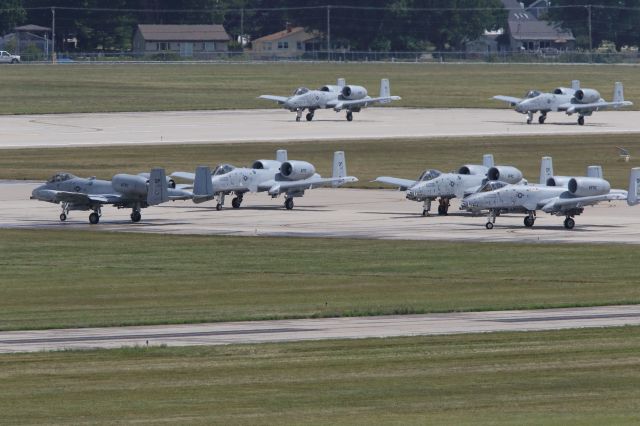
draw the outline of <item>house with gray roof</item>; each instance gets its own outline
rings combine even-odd
[[[536,4],[535,11],[529,10],[516,0],[502,0],[503,5],[508,11],[507,27],[504,32],[508,37],[508,41],[507,50],[514,51],[537,51],[545,49],[572,50],[575,46],[575,38],[570,30],[563,28],[559,25],[538,19],[539,10],[540,6]]]
[[[133,52],[138,55],[149,55],[174,53],[184,57],[212,58],[219,56],[220,53],[228,51],[228,45],[230,37],[222,25],[156,25],[138,24],[133,39]]]

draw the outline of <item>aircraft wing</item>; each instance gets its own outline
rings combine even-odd
[[[369,104],[376,103],[387,103],[396,100],[401,100],[401,96],[387,96],[385,97],[366,98],[358,100],[335,100],[327,102],[327,106],[336,109],[343,109],[349,107],[360,107],[365,106]]]
[[[412,180],[392,177],[384,176],[380,176],[373,181],[383,183],[399,187],[401,190],[405,190],[411,187],[417,183],[415,180]]]
[[[39,193],[46,197],[48,201],[55,203],[64,202],[75,204],[110,204],[119,202],[122,198],[119,194],[86,194],[73,192],[49,190],[44,190]]]
[[[627,200],[627,195],[626,191],[616,191],[608,194],[593,196],[570,198],[556,198],[550,201],[542,207],[542,211],[549,212],[563,210],[568,210],[574,208],[580,208],[585,206],[594,205],[602,201]]]
[[[509,96],[497,95],[498,96],[493,96],[492,99],[498,100],[510,103],[513,106],[518,103],[522,101],[522,99],[520,98],[513,97]]]
[[[283,104],[289,99],[288,97],[269,95],[262,95],[258,97],[261,99],[263,99],[270,100],[278,102],[279,104]]]
[[[571,113],[583,111],[596,111],[604,109],[613,108],[615,109],[621,107],[631,106],[634,104],[629,101],[622,101],[618,102],[600,102],[584,104],[564,104],[559,107],[559,110],[564,110],[568,113]]]
[[[176,177],[187,180],[194,181],[195,179],[195,173],[185,172],[175,171],[177,172],[173,172],[170,176],[172,177]]]
[[[265,191],[265,190],[274,195],[293,190],[303,190],[310,189],[317,187],[331,185],[335,183],[341,185],[346,183],[357,182],[357,178],[353,176],[347,176],[343,177],[333,177],[329,178],[313,177],[307,179],[295,181],[269,181],[262,183],[258,186],[258,190]]]

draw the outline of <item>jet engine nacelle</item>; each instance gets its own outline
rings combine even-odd
[[[580,89],[575,92],[575,98],[582,103],[591,103],[598,102],[601,98],[601,97],[598,91],[593,89]]]
[[[112,185],[113,189],[120,193],[130,195],[135,195],[146,196],[148,189],[148,178],[139,175],[117,174],[112,179]]]
[[[511,184],[515,184],[521,181],[523,177],[522,172],[518,169],[512,166],[496,166],[490,168],[487,173],[487,178],[492,181],[498,181],[505,182]]]
[[[548,186],[563,187],[567,187],[570,180],[574,178],[566,176],[554,176],[547,179],[546,184]]]
[[[256,160],[252,165],[253,170],[254,169],[278,169],[281,165],[282,163],[278,161],[274,160]]]
[[[288,180],[299,180],[306,179],[312,177],[315,173],[315,167],[311,164],[307,162],[301,161],[287,161],[281,164],[280,171],[281,175]]]
[[[367,89],[361,86],[350,85],[342,88],[341,94],[344,99],[349,100],[357,100],[365,98],[367,95]]]
[[[603,179],[597,178],[580,177],[578,178],[573,178],[569,180],[568,187],[569,192],[576,196],[581,197],[603,195],[609,193],[610,189],[610,185],[609,182]]]
[[[488,172],[488,168],[482,165],[464,165],[459,168],[458,173],[458,174],[469,175],[484,175]]]
[[[342,91],[343,87],[344,86],[332,85],[324,85],[326,86],[322,86],[319,90],[321,91],[328,92],[339,93]]]

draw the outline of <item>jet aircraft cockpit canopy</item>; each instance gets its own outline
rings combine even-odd
[[[418,181],[428,181],[433,179],[441,175],[441,172],[437,170],[433,169],[427,169],[422,173],[418,179]]]
[[[536,90],[530,90],[526,93],[525,98],[529,99],[534,98],[540,95],[542,93]]]
[[[48,183],[52,183],[63,182],[72,179],[77,177],[69,173],[63,172],[58,172],[50,178],[47,182]]]
[[[224,163],[226,164],[220,164],[216,166],[212,173],[212,176],[216,176],[225,174],[235,169],[235,166],[228,164]]]
[[[296,96],[302,95],[310,91],[309,90],[309,89],[305,87],[299,87],[294,91],[293,95]]]
[[[507,183],[500,181],[487,181],[481,188],[478,192],[488,192],[496,190],[504,187],[508,185]]]

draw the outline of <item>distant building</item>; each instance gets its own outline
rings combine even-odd
[[[575,38],[570,30],[565,29],[559,26],[537,18],[544,10],[540,2],[536,2],[533,11],[524,8],[522,4],[515,0],[502,0],[503,5],[508,11],[508,24],[505,32],[508,37],[508,42],[507,49],[513,51],[536,51],[544,49],[571,50],[575,47]]]
[[[228,45],[230,37],[222,25],[154,25],[138,24],[133,40],[133,53],[140,55],[149,55],[165,53],[173,53],[185,57],[196,57],[201,58],[216,57],[219,53],[228,51]]]
[[[0,38],[0,50],[7,50],[14,54],[24,55],[23,60],[41,59],[43,58],[31,58],[27,55],[35,55],[48,57],[51,49],[51,40],[49,35],[51,32],[51,28],[30,24],[22,26],[15,27],[13,33],[10,33]]]
[[[252,52],[255,58],[294,58],[303,56],[306,53],[313,52],[321,49],[321,40],[318,34],[306,32],[303,27],[293,27],[288,24],[285,30],[275,33],[253,40],[252,45]]]

